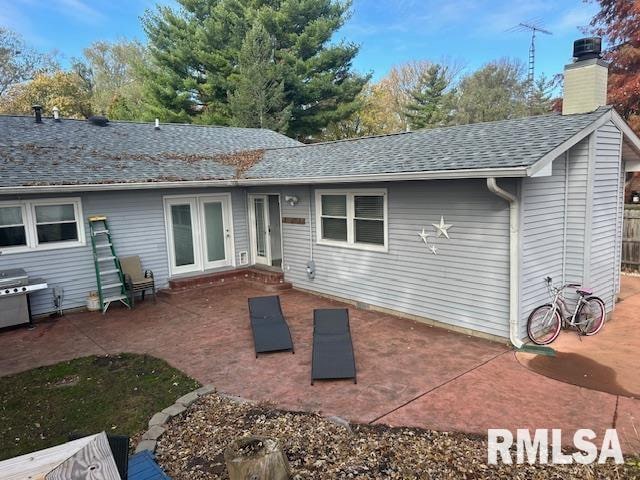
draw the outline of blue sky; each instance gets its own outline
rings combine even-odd
[[[522,21],[537,21],[553,32],[552,36],[540,35],[537,45],[537,73],[543,72],[550,76],[561,71],[564,64],[570,61],[573,40],[582,36],[580,27],[586,26],[597,9],[595,4],[576,0],[353,0],[353,15],[337,36],[361,44],[361,51],[355,62],[355,68],[362,72],[374,72],[374,79],[383,76],[392,65],[413,59],[427,59],[436,60],[446,57],[462,62],[470,70],[492,59],[503,57],[516,57],[526,62],[530,38],[526,32],[508,32],[507,30]],[[115,40],[123,37],[144,40],[139,18],[147,8],[152,8],[158,2],[151,0],[0,0],[0,25],[8,27],[21,33],[29,43],[42,50],[58,50],[65,64],[71,57],[80,55],[84,47],[97,40]]]

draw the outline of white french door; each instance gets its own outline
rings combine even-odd
[[[228,194],[164,197],[170,266],[172,275],[201,271],[233,265],[234,254],[231,209],[231,200]]]
[[[269,210],[268,195],[257,195],[251,194],[249,197],[250,226],[252,254],[255,263],[267,265],[271,265],[271,253]]]

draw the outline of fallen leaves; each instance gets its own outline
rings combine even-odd
[[[318,415],[310,413],[281,411],[266,404],[239,403],[219,395],[212,394],[201,398],[181,416],[174,419],[159,442],[156,454],[159,463],[173,480],[228,479],[223,457],[224,449],[237,438],[254,435],[277,438],[289,460],[294,479],[508,479],[586,479],[639,478],[640,472],[632,465],[565,465],[559,466],[521,465],[515,466],[507,465],[489,466],[486,462],[486,439],[458,433],[439,432],[409,428],[392,428],[380,425],[351,425],[351,430]]]

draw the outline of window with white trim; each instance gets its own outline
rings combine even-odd
[[[81,205],[80,198],[60,198],[56,199],[43,199],[27,200],[16,202],[0,202],[0,251],[4,253],[21,252],[42,249],[50,249],[80,246],[85,244]]]
[[[27,235],[25,223],[24,205],[18,204],[6,204],[0,205],[0,248],[9,247],[27,247]]]
[[[370,250],[387,251],[387,190],[358,189],[360,190],[316,190],[316,196],[317,240],[319,244],[337,245]]]

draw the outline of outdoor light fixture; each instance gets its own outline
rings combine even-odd
[[[285,200],[289,205],[293,207],[294,206],[299,202],[299,198],[297,196],[291,195],[293,196],[285,196]]]

